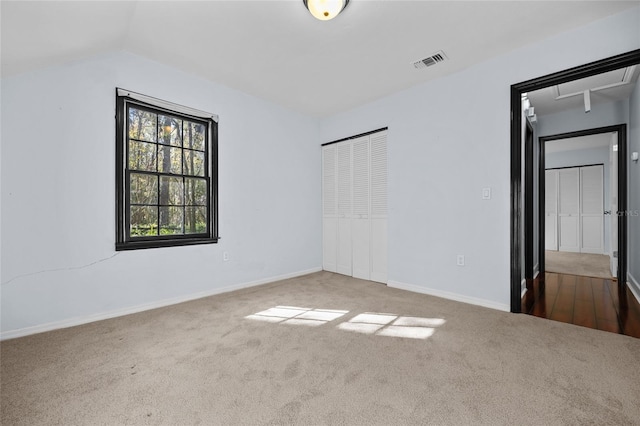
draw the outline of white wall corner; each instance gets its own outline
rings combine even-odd
[[[489,308],[506,312],[510,312],[510,306],[508,305],[493,301],[459,294],[410,284],[390,280],[387,284],[390,287],[422,294],[439,297],[451,300]]]
[[[640,304],[640,283],[632,274],[628,273],[628,279],[627,284],[635,298]]]
[[[267,278],[249,282],[232,285],[207,291],[154,302],[81,317],[76,317],[58,321],[15,330],[11,330],[0,333],[0,341],[60,329],[76,326],[145,311],[177,304],[202,298],[266,284],[322,271],[321,266],[309,269]]]

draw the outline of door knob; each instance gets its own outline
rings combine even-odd
[[[611,211],[609,210],[605,211],[604,210],[604,215],[610,215],[611,213]]]

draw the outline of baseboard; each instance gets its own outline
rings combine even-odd
[[[501,311],[510,312],[510,306],[492,301],[458,294],[430,288],[394,281],[388,281],[387,286],[390,287],[438,297],[479,306],[481,306]]]
[[[537,263],[534,267],[533,276],[534,280],[539,275],[540,271],[539,263]]]
[[[281,275],[258,280],[224,287],[197,293],[159,301],[92,315],[72,318],[54,322],[13,330],[0,333],[0,341],[70,327],[122,316],[181,303],[189,301],[242,289],[257,286],[321,271],[322,267],[318,267],[305,270]]]
[[[525,294],[526,294],[528,289],[526,287],[522,289],[521,294],[521,299],[524,298]]]
[[[638,280],[634,278],[632,274],[628,273],[627,272],[628,278],[627,285],[638,302],[639,304],[640,302],[640,284]]]

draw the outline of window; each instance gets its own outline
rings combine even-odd
[[[116,187],[117,223],[116,250],[122,250],[211,243],[217,242],[217,116],[117,88],[116,99]]]

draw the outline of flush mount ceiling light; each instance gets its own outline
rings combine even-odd
[[[302,0],[305,6],[314,17],[320,20],[329,20],[334,18],[346,7],[350,0]]]

